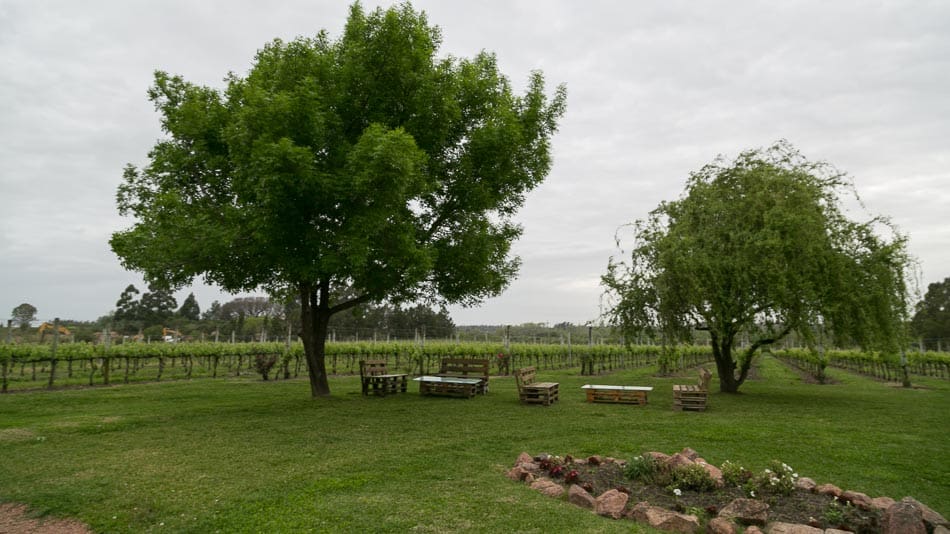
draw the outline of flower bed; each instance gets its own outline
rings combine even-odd
[[[693,450],[685,449],[672,455],[651,451],[626,461],[596,456],[580,458],[522,453],[508,474],[509,478],[527,483],[533,488],[553,497],[566,498],[572,503],[589,508],[600,515],[643,522],[660,529],[677,532],[738,532],[742,526],[747,534],[764,527],[767,532],[788,532],[792,524],[802,528],[801,532],[822,532],[826,529],[837,529],[859,533],[878,534],[904,533],[909,528],[921,528],[920,532],[933,532],[938,525],[950,526],[942,516],[912,498],[897,501],[888,497],[871,498],[863,493],[842,490],[831,484],[819,485],[807,477],[800,477],[791,466],[776,461],[760,472],[750,471],[732,462],[725,462],[720,468],[707,463]]]

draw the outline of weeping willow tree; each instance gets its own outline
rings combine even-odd
[[[708,329],[722,392],[737,392],[747,377],[755,355],[793,332],[813,344],[818,334],[831,343],[897,353],[904,346],[907,309],[907,274],[911,261],[906,251],[906,240],[885,217],[867,215],[865,220],[850,219],[846,205],[853,204],[866,214],[850,178],[824,162],[808,162],[795,148],[783,140],[770,148],[746,151],[730,162],[721,157],[690,175],[680,199],[662,203],[645,218],[634,223],[634,245],[631,251],[611,260],[602,281],[610,302],[606,316],[632,338],[639,333],[661,334],[667,341],[689,340],[696,328]]]

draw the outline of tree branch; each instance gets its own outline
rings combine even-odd
[[[750,347],[744,352],[741,364],[739,381],[740,385],[746,379],[748,372],[751,367],[752,358],[756,350],[763,346],[773,344],[779,341],[791,332],[792,326],[787,324],[783,331],[771,338],[765,338],[759,339],[752,343]]]
[[[371,295],[365,294],[350,300],[341,303],[329,308],[329,312],[331,315],[354,307],[360,304],[371,301]]]

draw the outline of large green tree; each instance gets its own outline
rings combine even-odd
[[[922,339],[928,348],[935,349],[946,349],[950,340],[950,277],[942,281],[929,284],[923,299],[916,305],[916,311],[911,323],[915,335]]]
[[[117,330],[125,334],[132,334],[136,333],[144,327],[141,310],[141,306],[139,300],[135,297],[141,293],[132,283],[124,289],[116,303],[116,307],[113,313],[113,319]]]
[[[746,378],[756,352],[794,331],[810,342],[847,344],[892,351],[900,350],[906,313],[906,270],[909,264],[904,238],[882,217],[857,222],[846,217],[846,199],[858,200],[850,178],[827,164],[809,162],[785,141],[769,149],[746,151],[731,163],[721,158],[690,175],[682,198],[661,204],[645,219],[635,223],[635,243],[628,259],[611,260],[603,280],[612,301],[609,317],[632,335],[645,331],[659,331],[669,342],[689,338],[693,328],[709,329],[722,392],[736,392]]]
[[[189,293],[188,295],[177,312],[177,315],[182,318],[191,321],[196,321],[200,320],[201,310],[196,298],[193,293]]]
[[[31,323],[36,320],[37,308],[31,304],[27,303],[22,303],[11,310],[11,320],[23,329],[28,328]]]
[[[516,95],[492,54],[483,52],[470,59],[436,58],[441,32],[408,4],[368,13],[353,4],[342,36],[332,41],[325,32],[288,42],[276,40],[260,50],[247,76],[229,75],[224,91],[189,83],[159,71],[149,94],[160,114],[166,137],[156,144],[144,169],[128,166],[117,196],[119,211],[138,220],[131,229],[113,234],[111,245],[127,268],[143,272],[147,278],[180,287],[199,276],[232,291],[264,289],[273,293],[295,292],[301,300],[302,332],[313,396],[329,395],[325,361],[325,342],[329,317],[361,303],[374,301],[409,302],[425,297],[469,305],[501,292],[517,270],[518,260],[510,255],[510,244],[522,231],[512,220],[528,192],[542,182],[551,165],[549,141],[565,108],[565,90],[560,86],[551,99],[545,93],[542,73],[532,72],[523,95]]]

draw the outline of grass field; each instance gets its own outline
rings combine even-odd
[[[361,397],[358,377],[331,378],[332,398],[312,400],[305,380],[266,382],[248,379],[214,379],[0,395],[0,502],[23,502],[39,513],[75,517],[104,532],[369,532],[630,532],[630,523],[606,520],[561,501],[549,499],[503,477],[519,452],[630,457],[646,450],[673,452],[689,446],[717,466],[727,459],[758,471],[774,458],[792,465],[801,475],[873,495],[912,496],[950,517],[950,383],[922,380],[910,390],[831,370],[835,385],[811,385],[773,359],[763,359],[756,380],[746,383],[740,395],[712,394],[708,413],[673,412],[671,385],[685,379],[655,378],[649,368],[590,378],[572,371],[540,371],[539,380],[561,382],[561,402],[550,407],[520,405],[512,378],[492,378],[490,394],[470,400],[420,397],[413,383],[408,394],[384,398]],[[591,382],[655,386],[648,406],[586,404],[579,386]]]

